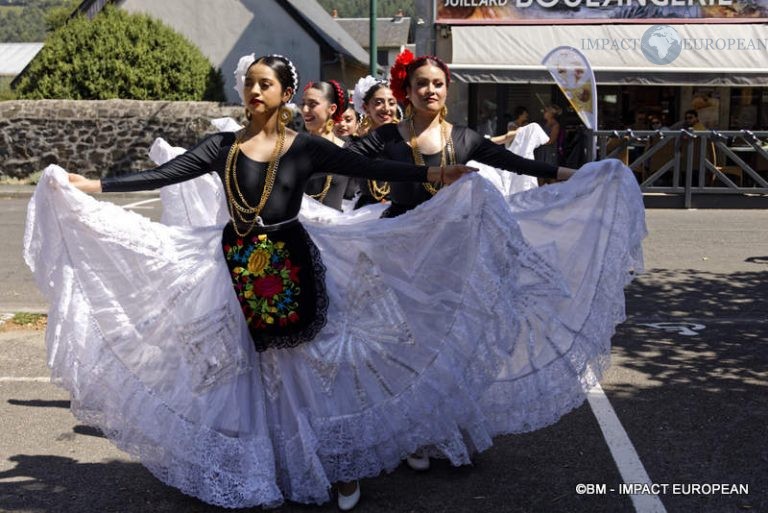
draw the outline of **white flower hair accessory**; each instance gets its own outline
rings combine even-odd
[[[288,98],[288,103],[293,98],[298,90],[299,82],[299,78],[297,69],[293,63],[290,59],[282,55],[278,54],[271,54],[270,57],[278,58],[287,64],[289,68],[291,75],[293,84],[292,85],[292,93],[290,98]]]
[[[235,78],[235,84],[234,88],[238,94],[242,103],[244,103],[243,91],[245,79],[245,75],[250,65],[254,62],[256,58],[254,53],[243,56],[239,59],[238,63],[234,72]]]
[[[255,53],[251,53],[240,58],[234,72],[235,78],[235,84],[234,88],[238,94],[242,103],[244,103],[243,91],[245,80],[245,75],[248,69],[256,59]],[[296,68],[292,61],[286,57],[278,54],[273,54],[269,56],[278,58],[287,64],[291,73],[293,94],[288,101],[292,99],[298,89],[299,81],[298,73]]]
[[[388,83],[369,75],[358,80],[354,88],[353,95],[353,102],[355,111],[360,114],[365,114],[364,108],[363,108],[365,96],[371,88],[378,84],[386,85]]]

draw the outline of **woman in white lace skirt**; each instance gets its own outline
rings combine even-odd
[[[143,463],[158,479],[206,502],[228,507],[273,506],[287,500],[308,503],[327,502],[331,483],[352,481],[392,470],[419,447],[430,447],[456,465],[467,463],[474,452],[488,449],[496,435],[529,431],[550,424],[583,402],[586,392],[607,367],[614,326],[623,320],[623,288],[642,264],[641,241],[645,231],[640,191],[630,171],[615,160],[586,166],[565,183],[519,194],[512,204],[480,176],[467,176],[403,217],[360,221],[297,219],[304,182],[314,172],[334,171],[386,179],[447,184],[469,169],[461,166],[430,168],[351,157],[330,142],[279,128],[279,109],[299,83],[288,60],[273,56],[259,59],[245,71],[244,97],[251,120],[244,133],[214,134],[188,152],[149,172],[99,182],[68,175],[55,165],[46,170],[29,207],[24,255],[51,304],[46,338],[53,378],[71,392],[73,412]],[[213,170],[221,177],[231,219],[208,226],[167,226],[83,194],[78,190],[134,190],[174,183]],[[352,507],[360,495],[358,489],[339,500],[342,508]]]

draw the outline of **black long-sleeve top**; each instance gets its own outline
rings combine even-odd
[[[465,164],[471,160],[516,173],[545,178],[555,178],[557,174],[557,167],[541,162],[524,158],[509,151],[502,145],[495,144],[469,128],[453,126],[451,136],[455,150],[456,164]],[[381,158],[403,162],[413,162],[412,150],[400,133],[396,124],[387,124],[379,127],[363,137],[349,142],[347,147],[353,151],[370,158]],[[393,203],[409,207],[415,206],[431,198],[431,194],[419,183],[401,182],[391,184],[390,196]],[[441,153],[423,155],[426,165],[440,166]]]
[[[261,213],[262,218],[266,224],[273,224],[293,218],[299,213],[303,193],[307,182],[313,174],[331,172],[347,176],[356,176],[379,180],[424,182],[427,176],[427,166],[418,166],[404,163],[370,159],[340,147],[320,137],[299,133],[280,159],[273,189]],[[207,137],[191,150],[156,168],[137,173],[102,179],[101,184],[104,192],[149,190],[189,180],[210,172],[218,172],[223,184],[227,156],[236,136],[230,132],[222,132]],[[262,194],[268,163],[251,160],[241,150],[236,161],[237,182],[241,191],[250,205],[257,205]]]
[[[323,175],[317,174],[308,181],[305,193],[311,196],[316,196],[322,193],[325,186],[327,177],[331,177],[330,185],[324,197],[321,202],[325,205],[333,208],[342,212],[342,208],[344,195],[350,181],[350,177],[333,174]]]

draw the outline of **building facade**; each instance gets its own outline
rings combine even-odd
[[[412,43],[411,32],[412,18],[400,14],[389,18],[377,18],[376,23],[377,49],[377,62],[383,76],[388,76],[388,71],[398,54],[405,48],[415,52],[416,48]],[[370,46],[370,18],[346,18],[333,16],[335,20],[368,54]]]
[[[180,0],[84,0],[75,13],[93,17],[107,4],[111,3],[129,12],[146,14],[161,21],[189,39],[198,47],[214,66],[222,70],[225,81],[225,92],[229,102],[240,102],[235,90],[233,72],[241,56],[253,53],[260,55],[276,53],[287,56],[296,64],[302,81],[335,79],[345,82],[353,82],[368,72],[368,55],[352,37],[339,27],[330,15],[314,0],[206,0],[202,1]]]
[[[563,45],[579,49],[590,60],[596,76],[599,127],[605,129],[649,129],[650,116],[662,117],[664,126],[680,126],[688,109],[695,109],[705,128],[757,130],[768,126],[768,6],[768,0],[714,0],[703,7],[697,2],[668,1],[669,7],[658,7],[659,2],[624,0],[605,8],[604,2],[548,0],[438,0],[420,2],[431,19],[432,34],[420,37],[425,53],[432,51],[451,64],[453,120],[475,126],[491,124],[495,133],[503,132],[514,108],[520,104],[529,110],[534,121],[541,121],[540,108],[553,102],[564,109],[563,123],[578,126],[579,121],[541,62],[551,49]]]

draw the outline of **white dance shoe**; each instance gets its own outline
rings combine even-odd
[[[343,495],[339,490],[337,502],[338,500],[338,508],[342,511],[349,511],[353,509],[358,503],[361,495],[359,482],[356,482],[355,490],[352,494],[348,495]]]
[[[406,458],[406,462],[410,468],[416,471],[427,471],[430,467],[430,461],[429,457],[420,453],[415,453],[410,455]]]

